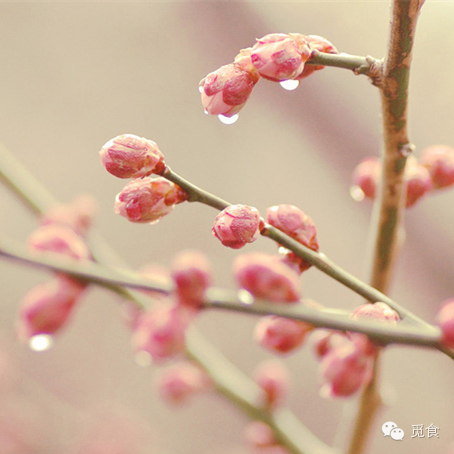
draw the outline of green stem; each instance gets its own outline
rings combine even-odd
[[[306,322],[316,327],[363,333],[380,345],[397,344],[402,344],[441,349],[440,340],[440,330],[434,327],[432,332],[415,327],[403,321],[395,326],[387,323],[375,323],[364,320],[356,320],[351,318],[348,312],[324,310],[316,310],[304,304],[278,304],[261,300],[245,303],[238,293],[218,288],[210,288],[204,304],[204,308],[238,312],[256,316],[273,315],[290,319]],[[141,290],[149,290],[166,294],[172,292],[172,287],[143,278],[132,272],[122,269],[110,269],[103,265],[88,261],[81,262],[62,259],[60,255],[49,253],[31,254],[22,246],[11,241],[1,240],[0,245],[0,255],[32,266],[41,267],[57,272],[62,272],[89,283],[97,284],[128,298],[128,294],[124,287]],[[446,351],[452,358],[453,352]]]

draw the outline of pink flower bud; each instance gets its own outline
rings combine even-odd
[[[317,239],[317,233],[315,225],[312,219],[296,206],[283,204],[270,207],[266,210],[267,221],[268,223],[286,234],[300,243],[315,251],[319,251],[319,245]],[[311,264],[294,254],[293,252],[286,250],[285,253],[289,262],[298,264],[300,271],[302,272],[310,268]]]
[[[267,35],[262,38],[258,39],[251,52],[251,59],[252,63],[262,77],[272,81],[279,81],[297,78],[302,72],[311,52],[308,44],[304,36],[299,34],[281,34],[277,33]]]
[[[28,245],[30,250],[40,252],[52,252],[78,260],[89,260],[91,256],[89,249],[82,237],[77,234],[74,230],[66,226],[59,224],[49,224],[38,227],[28,238]]]
[[[277,444],[277,441],[275,437],[272,429],[266,424],[260,421],[252,421],[246,428],[245,432],[245,436],[246,442],[254,448],[262,448],[272,446]]]
[[[261,319],[256,326],[255,331],[255,338],[261,346],[269,350],[279,353],[286,353],[291,351],[302,345],[307,335],[314,327],[306,323],[280,317],[276,316],[266,316]]]
[[[442,333],[441,342],[446,346],[450,348],[454,348],[454,299],[447,299],[443,304],[437,316],[437,320],[440,327]]]
[[[343,333],[326,329],[317,329],[310,335],[310,342],[313,347],[313,350],[315,354],[319,359],[323,357],[331,351],[332,349],[337,348],[344,343],[348,342],[346,337]]]
[[[187,362],[180,363],[162,371],[158,379],[158,389],[161,396],[164,400],[172,404],[181,404],[187,401],[193,395],[210,387],[210,379],[206,373],[194,364]]]
[[[353,172],[352,179],[352,195],[356,200],[361,201],[364,197],[373,200],[376,196],[378,186],[381,172],[381,164],[378,158],[373,157],[369,157],[360,162]]]
[[[364,355],[360,348],[358,350],[354,343],[344,344],[338,348],[333,349],[321,359],[320,368],[323,384],[321,390],[322,395],[329,397],[346,397],[351,395],[358,391],[361,387],[369,382],[372,377],[373,360],[371,356]]]
[[[244,205],[231,205],[220,212],[215,219],[212,231],[213,235],[219,239],[223,245],[235,249],[243,248],[246,244],[254,242],[259,236],[262,225],[259,212],[256,208]]]
[[[19,311],[18,332],[19,339],[28,339],[39,334],[54,334],[60,330],[68,321],[73,312],[73,308],[77,300],[83,291],[83,287],[79,285],[74,281],[69,279],[56,279],[39,285],[30,290],[25,296],[23,300]]]
[[[368,303],[360,305],[352,312],[351,317],[354,319],[365,319],[371,321],[377,321],[390,323],[394,325],[400,320],[399,314],[386,304],[382,302],[377,302],[372,304]],[[378,348],[365,334],[349,332],[347,337],[357,344],[357,348],[363,349],[364,354],[369,355],[375,355]]]
[[[156,143],[150,140],[130,134],[123,134],[108,141],[102,148],[100,152],[101,160],[107,171],[118,178],[139,178],[150,175],[154,173],[158,174],[163,171],[165,167],[164,158]]]
[[[330,42],[324,38],[319,36],[313,35],[306,36],[306,40],[311,50],[311,56],[308,60],[308,63],[311,59],[314,50],[325,53],[337,54],[338,52],[334,45]],[[324,66],[320,65],[310,65],[306,64],[304,68],[302,73],[296,79],[300,80],[307,77],[316,71],[324,69]]]
[[[238,256],[235,261],[233,267],[234,274],[239,287],[243,288],[250,292],[254,297],[259,298],[266,299],[273,302],[289,303],[298,302],[300,298],[300,285],[298,275],[292,270],[280,261],[278,257],[260,252],[254,252]]]
[[[91,226],[96,210],[96,201],[91,195],[82,195],[77,197],[74,201],[68,204],[60,204],[53,207],[46,211],[41,219],[41,225],[56,224],[61,224],[71,228],[78,234],[81,236],[85,236]]]
[[[192,318],[191,313],[178,306],[162,306],[155,309],[143,313],[134,328],[133,337],[133,344],[137,352],[146,351],[152,359],[158,361],[173,357],[183,352],[185,345],[185,332]]]
[[[200,83],[201,98],[203,107],[208,114],[230,117],[234,115],[242,109],[249,97],[253,88],[258,81],[260,77],[251,65],[246,65],[243,56],[240,60],[221,67],[215,71],[207,75]]]
[[[174,209],[174,205],[187,199],[186,193],[178,186],[162,177],[153,178],[147,177],[146,178],[133,180],[126,185],[121,192],[117,195],[115,205],[115,212],[126,218],[131,222],[144,223],[156,223],[164,216],[168,214]]]
[[[262,362],[255,370],[254,375],[255,380],[258,385],[265,393],[265,397],[264,406],[270,409],[275,408],[282,404],[288,393],[290,379],[287,370],[282,362],[274,359]]]
[[[454,148],[444,145],[434,145],[427,148],[423,151],[420,159],[420,163],[427,168],[430,174],[434,190],[435,189],[440,189],[454,185]]]
[[[406,206],[407,208],[412,206],[421,198],[432,189],[432,183],[429,171],[424,167],[417,163],[413,163],[409,161],[405,170],[406,190]]]
[[[206,256],[198,251],[187,250],[178,254],[172,265],[172,277],[175,283],[176,289],[176,294],[178,303],[184,305],[195,308],[200,308],[203,304],[207,288],[212,284],[211,265]]]

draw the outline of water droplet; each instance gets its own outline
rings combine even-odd
[[[224,124],[229,125],[233,124],[238,120],[239,116],[240,115],[236,114],[230,117],[227,117],[223,115],[218,115],[219,120]]]
[[[198,88],[199,93],[202,93],[203,91],[204,90],[202,85],[201,84]]]
[[[28,345],[31,350],[36,351],[44,351],[50,349],[53,345],[53,339],[50,335],[46,334],[40,334],[34,336],[29,339]]]
[[[205,108],[204,112],[207,116],[209,113]]]
[[[359,186],[355,185],[354,185],[350,187],[350,195],[355,201],[359,202],[365,199],[365,195],[363,191]]]
[[[290,80],[285,80],[280,82],[281,87],[289,91],[295,90],[299,86],[300,82],[299,80],[294,80],[288,79]]]
[[[251,293],[243,289],[240,289],[238,292],[238,300],[243,304],[248,305],[252,305],[254,302],[254,298]]]
[[[135,358],[136,363],[141,367],[147,367],[151,365],[152,363],[152,358],[151,356],[148,352],[144,351],[140,351],[136,353]]]

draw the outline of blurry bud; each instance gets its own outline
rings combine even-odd
[[[446,145],[434,145],[423,150],[420,160],[421,164],[428,169],[432,181],[433,189],[440,189],[454,185],[454,148]]]
[[[265,407],[272,409],[281,405],[287,396],[289,387],[289,375],[287,370],[282,362],[273,358],[272,360],[263,361],[254,371],[254,377],[257,384],[265,392]]]

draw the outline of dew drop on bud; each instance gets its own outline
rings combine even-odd
[[[290,80],[285,80],[280,82],[281,87],[289,91],[295,90],[299,85],[299,80],[295,80],[289,79]]]
[[[205,108],[204,112],[207,116],[209,113]]]
[[[203,91],[203,87],[201,84],[198,88],[199,93],[202,93]]]
[[[34,336],[29,339],[28,344],[29,348],[34,351],[42,351],[49,350],[53,345],[53,339],[50,335],[44,334],[40,334]]]
[[[238,292],[238,300],[243,304],[247,305],[251,305],[254,303],[254,299],[251,293],[243,289],[240,289]]]
[[[239,117],[238,113],[230,117],[227,117],[223,115],[218,115],[219,120],[224,124],[229,125],[236,123]]]
[[[355,185],[354,185],[350,187],[350,195],[355,201],[359,202],[365,199],[365,195],[363,191],[359,186]]]
[[[148,352],[144,351],[140,351],[136,353],[135,358],[136,363],[141,367],[147,367],[151,365],[152,363],[152,358],[151,356]]]

